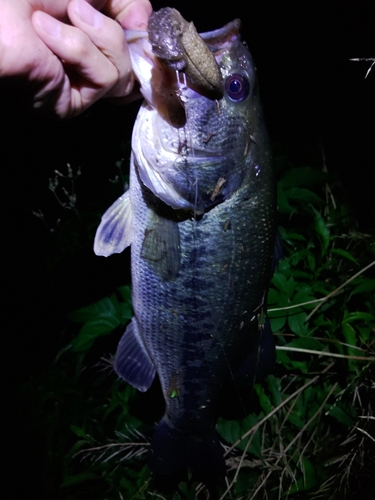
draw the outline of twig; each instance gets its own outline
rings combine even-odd
[[[275,408],[267,415],[255,425],[244,434],[244,435],[228,448],[224,454],[224,457],[228,455],[240,442],[247,438],[250,434],[255,433],[258,428],[262,425],[272,416],[276,413],[284,406],[292,400],[320,378],[320,376],[330,370],[335,363],[333,361],[331,364],[324,368],[320,374],[316,376],[308,382],[298,389],[291,395],[286,398],[282,403]],[[227,488],[223,494],[220,498],[220,500],[223,500],[232,487],[235,482],[237,475],[236,473],[235,477],[227,487]],[[276,465],[280,459],[278,459],[275,465]],[[308,426],[311,420],[310,418]]]
[[[231,484],[234,484],[237,480],[238,476],[244,460],[248,449],[251,443],[254,436],[254,433],[249,439],[242,454],[240,461],[236,469],[236,472],[233,479]]]
[[[281,403],[275,408],[259,422],[246,432],[245,434],[226,450],[224,456],[228,455],[237,445],[252,433],[256,431],[260,426],[276,413],[284,406],[301,392],[302,392],[311,385],[315,383],[320,377],[320,376],[328,371],[333,367],[335,363],[333,361],[331,364],[324,368],[320,374],[316,376],[294,392],[293,394],[289,396]]]
[[[324,301],[326,299],[324,298],[319,298],[321,299],[316,299],[309,301],[293,305],[289,306],[282,307],[278,308],[268,308],[267,311],[270,312],[274,312],[286,310],[295,308],[306,305],[318,302]]]
[[[323,351],[313,350],[283,346],[276,346],[276,350],[280,350],[298,352],[310,354],[322,355],[339,358],[346,359],[350,359],[362,361],[368,361],[375,362],[375,357],[357,356],[343,355],[338,353],[334,353]],[[351,347],[356,349],[356,346],[349,346]]]
[[[366,352],[368,351],[366,349],[343,342],[337,339],[331,339],[322,337],[310,336],[306,336],[308,335],[302,336],[302,335],[298,337],[301,338],[308,338],[314,340],[330,343],[339,344],[345,347],[354,348],[359,351]],[[280,336],[291,336],[295,339],[296,335],[292,333],[288,334],[284,333],[276,333],[273,335]]]
[[[320,308],[324,301],[327,301],[329,298],[336,294],[337,294],[337,292],[343,288],[349,283],[360,275],[362,274],[375,265],[375,261],[373,261],[357,273],[350,278],[344,283],[327,295],[322,302],[320,302],[306,318],[305,321],[308,321],[315,312]]]
[[[355,427],[355,429],[356,429],[364,434],[368,437],[373,441],[375,442],[375,438],[372,436],[366,431],[365,430],[358,427]]]
[[[337,385],[337,381],[332,387],[322,404],[319,408],[315,413],[303,427],[295,437],[284,450],[285,454],[292,447],[311,423],[321,412],[324,406],[335,389]],[[266,482],[270,475],[271,475],[272,471],[269,471],[268,473],[249,500],[253,500],[256,496],[259,491],[263,486]],[[275,465],[277,465],[281,458],[281,457],[276,461]]]
[[[332,387],[322,404],[319,408],[314,414],[302,428],[292,441],[289,444],[285,449],[285,453],[286,452],[293,446],[296,441],[300,436],[308,427],[312,422],[321,412],[329,398],[336,388],[336,387],[338,385],[337,381]]]
[[[81,450],[74,454],[73,458],[74,457],[78,456],[79,454],[96,451],[103,449],[108,449],[114,447],[128,447],[132,446],[136,447],[143,446],[147,446],[147,447],[151,444],[147,442],[143,443],[139,442],[140,443],[132,442],[123,442],[121,443],[111,443],[106,445],[102,445],[97,447],[87,448],[83,450]]]
[[[375,58],[353,58],[348,60],[353,61],[357,61],[355,62],[362,61],[372,61],[372,63],[366,73],[365,78],[367,78],[367,77],[371,71],[371,70],[375,64]]]

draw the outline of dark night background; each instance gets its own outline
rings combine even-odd
[[[80,246],[69,260],[53,267],[48,265],[54,244],[53,236],[30,211],[41,209],[52,222],[59,208],[48,188],[48,180],[56,169],[64,171],[68,162],[75,169],[80,166],[83,173],[77,181],[78,203],[89,205],[100,199],[103,184],[115,176],[114,162],[123,156],[121,140],[129,140],[138,103],[123,107],[100,102],[83,115],[71,121],[58,122],[28,113],[21,93],[0,86],[1,126],[2,222],[2,337],[5,341],[2,357],[6,368],[2,386],[22,387],[25,382],[36,379],[52,364],[60,345],[60,335],[68,311],[97,299],[129,281],[127,266],[128,256],[117,256],[108,260],[96,257],[89,246]],[[215,29],[237,17],[243,21],[243,34],[258,67],[261,96],[272,142],[281,144],[294,165],[322,167],[322,150],[329,171],[337,172],[343,181],[343,195],[353,208],[363,231],[374,229],[374,186],[375,98],[375,69],[364,79],[371,62],[351,62],[350,58],[375,57],[375,4],[372,0],[311,2],[263,0],[228,2],[223,10],[217,1],[173,1],[152,3],[155,9],[166,5],[178,8],[186,19],[193,20],[199,32]],[[14,455],[6,455],[10,469],[9,474],[15,493],[18,487],[30,493],[38,486],[39,462],[38,449],[30,416],[33,410],[33,393],[13,390],[3,401],[3,411],[10,412],[13,425],[5,428]],[[6,498],[23,498],[19,491]],[[17,484],[22,469],[22,484]]]

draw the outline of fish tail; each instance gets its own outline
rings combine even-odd
[[[182,470],[189,468],[195,472],[212,477],[224,477],[226,473],[225,461],[223,455],[223,448],[220,443],[219,436],[214,428],[210,430],[202,436],[188,434],[172,428],[168,424],[163,418],[156,428],[152,443],[151,450],[149,457],[149,468],[158,476],[167,476]]]

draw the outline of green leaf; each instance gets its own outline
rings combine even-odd
[[[87,435],[85,431],[82,428],[75,425],[70,425],[69,427],[74,433],[76,435],[79,437],[83,437],[83,438],[91,440],[91,437]]]
[[[359,312],[354,312],[349,314],[344,318],[344,322],[346,323],[350,323],[352,322],[361,320],[366,322],[375,320],[375,316],[371,313],[363,312],[357,311]]]
[[[255,389],[259,399],[260,404],[266,416],[267,415],[272,411],[272,404],[270,399],[267,394],[266,394],[262,385],[260,384],[254,384],[254,389]]]
[[[288,202],[286,194],[284,190],[283,185],[280,181],[277,186],[277,201],[278,211],[282,214],[289,214],[293,213],[294,209],[293,208]]]
[[[284,291],[288,298],[292,297],[293,294],[295,290],[296,284],[293,277],[291,277],[287,280],[286,285]]]
[[[269,391],[271,392],[274,406],[278,406],[282,401],[281,391],[280,386],[280,379],[279,379],[272,375],[267,376],[267,382]]]
[[[292,296],[295,289],[295,283],[293,278],[291,276],[288,280],[282,273],[276,272],[273,277],[272,282],[272,284],[282,292],[282,294],[289,298]],[[285,305],[287,304],[282,304]]]
[[[307,332],[307,326],[305,320],[307,315],[305,312],[301,312],[296,314],[290,315],[288,317],[288,324],[292,332],[300,336],[301,335],[305,335]]]
[[[217,429],[220,434],[228,443],[233,444],[242,436],[241,431],[240,424],[236,421],[229,421],[219,418],[217,422]]]
[[[285,187],[304,187],[319,184],[323,182],[327,182],[327,174],[321,170],[318,170],[311,167],[299,167],[286,170],[282,176],[281,179]]]
[[[95,443],[93,439],[82,439],[77,441],[76,441],[71,448],[70,448],[68,453],[67,456],[72,457],[74,457],[78,451],[82,450],[83,448],[87,448],[88,441],[91,444]],[[69,441],[71,438],[71,436],[69,436]]]
[[[311,256],[311,252],[304,248],[305,249],[303,249],[299,251],[294,251],[290,258],[293,269],[294,268],[300,263],[305,263],[308,255],[310,254]]]
[[[120,315],[123,322],[124,323],[125,323],[133,317],[133,313],[131,305],[128,303],[121,303],[120,306]]]
[[[284,274],[289,272],[291,268],[290,262],[288,258],[284,257],[278,264],[278,271],[280,274]]]
[[[268,296],[267,303],[268,305],[273,304],[278,304],[280,300],[280,293],[275,290],[274,288],[270,288],[268,292]]]
[[[116,289],[116,292],[92,304],[79,309],[73,312],[69,316],[69,320],[80,323],[86,323],[94,318],[104,314],[116,316],[120,319],[125,320],[131,319],[132,315],[131,300],[131,291],[129,286],[123,286]],[[116,293],[118,294],[120,301],[117,299]]]
[[[84,472],[82,473],[70,476],[64,479],[64,480],[61,485],[63,488],[81,483],[98,479],[101,477],[91,472]]]
[[[282,350],[276,350],[276,357],[277,363],[281,363],[282,364],[286,367],[288,368],[292,366],[292,364],[291,360],[288,355],[286,351]]]
[[[122,286],[118,288],[117,289],[120,294],[122,298],[125,303],[131,304],[131,290],[130,286],[126,285],[127,286]]]
[[[241,421],[229,421],[219,418],[217,424],[217,429],[219,433],[225,440],[231,444],[233,444],[239,439],[258,422],[258,418],[255,414],[251,414]],[[241,442],[236,447],[242,451],[244,451],[247,446],[249,439],[251,439],[251,443],[248,447],[248,452],[258,456],[261,454],[261,445],[259,429]]]
[[[303,373],[307,373],[308,371],[308,366],[306,362],[291,360],[291,367],[292,365],[293,369],[300,370],[302,374]]]
[[[243,449],[245,449],[248,442],[251,438],[251,443],[248,448],[248,452],[258,457],[262,456],[261,455],[261,438],[260,431],[259,429],[254,433],[250,437],[245,439],[244,442]],[[246,417],[241,423],[242,435],[258,423],[258,415],[252,413]]]
[[[293,272],[293,277],[296,279],[308,281],[311,281],[312,279],[312,278],[311,274],[303,271],[295,270]]]
[[[353,262],[357,265],[359,265],[358,261],[348,252],[342,249],[338,248],[331,248],[331,253],[337,254]]]
[[[289,492],[291,494],[312,489],[313,487],[317,485],[317,478],[314,466],[312,464],[304,455],[299,462],[301,468],[301,472],[303,476],[302,478],[298,478],[296,482],[294,482]],[[296,475],[295,471],[293,475]]]
[[[291,412],[288,417],[288,420],[291,424],[300,429],[302,429],[305,423],[295,412]]]
[[[116,297],[113,293],[110,297],[106,297],[90,305],[77,310],[70,314],[69,319],[72,321],[80,323],[84,323],[102,314],[112,315],[116,316],[119,309],[119,304]]]
[[[303,337],[299,337],[295,338],[286,345],[288,346],[302,349],[313,350],[319,350],[317,351],[323,350],[322,344],[317,340],[311,337],[301,336]]]
[[[282,292],[284,292],[286,286],[287,278],[282,274],[278,272],[276,272],[273,277],[272,279],[272,283]]]
[[[313,271],[315,270],[315,266],[316,266],[315,262],[315,258],[314,255],[309,252],[307,256],[308,265],[310,270]]]
[[[290,240],[305,241],[306,241],[306,239],[302,234],[294,232],[293,230],[288,231],[285,228],[279,227],[279,230],[283,241],[287,241],[288,243],[293,244]]]
[[[324,220],[320,213],[313,207],[311,207],[315,215],[315,228],[317,232],[320,237],[321,247],[321,255],[323,256],[326,252],[329,245],[330,239],[330,233]]]
[[[371,293],[371,292],[375,291],[375,280],[366,278],[361,283],[357,285],[351,293],[352,294],[350,295]]]
[[[286,324],[287,316],[280,316],[280,313],[272,312],[270,312],[269,315],[270,322],[271,324],[271,328],[272,332],[277,332],[281,330],[284,326]]]
[[[355,424],[355,419],[351,416],[345,411],[336,405],[335,405],[330,408],[328,414],[334,418],[339,422],[350,428]]]
[[[363,343],[367,344],[370,340],[370,337],[372,341],[374,335],[373,330],[366,326],[367,327],[358,327],[358,330],[359,336]]]
[[[117,317],[109,313],[104,313],[97,316],[93,319],[89,321],[87,321],[80,331],[77,337],[73,340],[72,344],[72,348],[75,352],[89,349],[93,343],[95,339],[101,336],[106,335],[110,333],[117,327],[121,324],[121,323]]]
[[[124,477],[122,477],[119,482],[120,486],[126,490],[124,491],[127,491],[132,490],[134,487],[132,482],[126,478]]]
[[[285,191],[285,195],[288,201],[293,200],[305,204],[309,203],[319,205],[323,204],[323,200],[312,191],[304,188],[299,188],[295,187]]]
[[[356,350],[357,338],[357,334],[353,327],[349,324],[344,322],[342,324],[342,330],[347,344],[350,344],[346,347],[348,356],[352,356],[361,355],[363,352]],[[349,371],[355,371],[356,364],[354,360],[349,359],[348,361]]]

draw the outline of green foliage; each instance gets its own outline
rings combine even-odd
[[[115,293],[108,297],[106,297],[91,305],[81,308],[70,315],[70,320],[80,323],[84,323],[77,337],[73,339],[72,344],[73,351],[84,351],[90,348],[97,337],[109,334],[119,326],[127,323],[132,318],[131,297],[130,286],[124,286],[118,288]]]
[[[278,157],[278,202],[280,217],[280,231],[284,244],[284,257],[274,275],[268,297],[268,311],[277,346],[277,368],[262,385],[256,384],[253,391],[259,403],[247,417],[239,421],[218,420],[217,428],[225,445],[225,455],[229,471],[227,487],[222,486],[220,498],[245,499],[324,499],[359,498],[365,490],[365,480],[371,484],[374,467],[374,418],[373,414],[375,323],[374,241],[372,236],[361,233],[343,200],[336,198],[342,191],[338,179],[324,172],[308,167],[294,168]],[[154,487],[145,459],[154,426],[135,417],[132,407],[137,397],[135,390],[116,379],[111,369],[111,361],[102,362],[100,367],[89,363],[90,357],[110,332],[122,329],[131,317],[130,288],[124,285],[108,296],[71,314],[70,321],[84,324],[60,353],[50,385],[43,388],[43,407],[51,403],[51,392],[59,404],[52,417],[61,423],[51,431],[57,458],[62,464],[59,494],[62,499],[129,499],[164,498]],[[204,494],[204,486],[190,481],[179,485],[178,489],[168,497],[174,500],[191,499]]]

